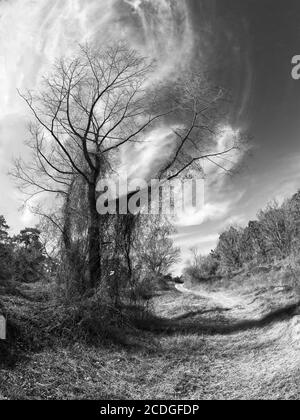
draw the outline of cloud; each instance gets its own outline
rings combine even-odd
[[[143,1],[144,0],[124,0],[125,2],[126,3],[133,7],[136,10],[138,10],[140,7]]]
[[[28,137],[24,123],[24,116],[29,116],[28,110],[17,94],[17,90],[36,89],[39,85],[41,78],[49,69],[54,60],[64,55],[72,55],[79,43],[88,41],[101,45],[105,41],[123,38],[151,58],[159,60],[160,64],[157,68],[156,79],[160,80],[168,75],[174,68],[179,69],[181,60],[188,64],[193,45],[193,35],[186,1],[180,0],[125,1],[125,0],[12,0],[0,2],[0,148],[2,164],[7,163],[13,154],[24,154],[24,139]],[[171,127],[161,127],[148,135],[148,139],[156,143],[151,147],[137,148],[134,153],[137,170],[144,174],[149,161],[156,162],[161,154],[166,152],[165,148],[169,141]],[[12,188],[7,180],[2,166],[0,177],[0,184],[9,190]],[[14,201],[10,201],[11,214],[16,214]],[[128,162],[132,160],[132,155],[128,155]]]
[[[185,0],[135,0],[129,1],[134,7],[139,18],[144,37],[146,51],[154,58],[159,59],[159,78],[167,77],[168,73],[184,68],[189,65],[195,41],[194,34],[189,13],[189,9]]]
[[[199,225],[204,223],[208,221],[215,221],[224,218],[228,213],[231,203],[232,202],[226,201],[228,202],[205,203],[202,209],[198,212],[193,213],[193,211],[182,214],[176,222],[177,225],[182,227],[185,226],[190,226]]]
[[[2,116],[7,112],[11,113],[23,109],[17,99],[16,88],[24,89],[35,88],[39,81],[40,77],[55,59],[63,55],[72,53],[79,43],[89,41],[97,43],[117,39],[124,38],[135,46],[139,46],[144,54],[160,60],[159,72],[161,77],[166,76],[169,70],[180,66],[180,62],[187,62],[193,46],[193,34],[186,2],[182,0],[123,1],[115,0],[12,0],[7,2],[0,2],[0,83],[2,81],[0,91],[0,111]],[[134,14],[128,3],[136,9]],[[122,4],[129,7],[121,7]]]
[[[170,150],[172,150],[175,136],[173,130],[177,128],[177,126],[169,126],[162,124],[153,129],[143,136],[143,142],[132,144],[132,143],[125,145],[121,151],[121,168],[118,174],[126,174],[130,178],[138,178],[148,180],[152,178],[154,173],[156,176],[161,166],[161,164],[164,159],[170,155]]]
[[[174,237],[174,242],[176,246],[180,247],[181,251],[181,261],[174,268],[174,275],[181,275],[183,269],[187,262],[191,259],[191,254],[190,249],[193,247],[197,248],[201,254],[206,255],[213,249],[214,249],[218,241],[219,235],[215,233],[211,234],[202,234],[198,233],[194,235],[188,234],[179,234]]]
[[[197,245],[204,245],[209,244],[218,240],[219,236],[218,234],[214,233],[213,234],[199,235],[200,234],[195,235],[187,233],[181,233],[173,236],[173,238],[175,242],[178,246],[185,247],[191,247]]]
[[[217,180],[219,188],[223,182],[224,178],[219,174],[224,174],[224,169],[227,171],[231,171],[237,167],[239,163],[242,159],[244,155],[244,151],[240,150],[234,147],[238,145],[241,133],[239,128],[235,128],[228,124],[217,127],[217,133],[214,139],[214,147],[212,148],[214,153],[220,153],[220,156],[218,156],[211,158],[205,162],[205,173],[207,174],[207,178],[211,185],[215,184]],[[221,155],[224,151],[228,152],[225,154]]]
[[[26,207],[24,211],[22,213],[20,219],[21,223],[25,226],[29,226],[36,222],[36,217],[31,211],[29,207]]]
[[[8,112],[23,111],[17,99],[16,88],[25,89],[36,87],[40,77],[54,60],[56,58],[72,52],[79,42],[95,39],[100,28],[107,27],[107,23],[114,19],[115,0],[91,0],[87,1],[73,0],[58,1],[54,0],[14,0],[0,3],[0,53],[2,65],[2,77],[4,74],[5,85],[1,87],[2,94],[0,98],[0,111],[2,116]],[[116,31],[118,30],[118,26],[114,26]]]
[[[211,221],[223,220],[232,216],[233,207],[241,200],[245,192],[244,190],[240,191],[234,190],[229,182],[229,178],[226,171],[231,171],[237,166],[243,157],[243,153],[235,149],[220,157],[213,158],[209,161],[205,161],[203,165],[205,176],[205,190],[204,205],[200,211],[191,210],[181,214],[177,222],[180,227],[198,225]],[[214,140],[215,144],[212,150],[215,153],[222,153],[223,151],[230,150],[234,144],[238,141],[240,134],[239,129],[235,129],[229,125],[219,127],[218,132]]]

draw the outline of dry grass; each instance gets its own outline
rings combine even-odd
[[[3,395],[11,399],[189,399],[299,399],[299,348],[293,346],[286,331],[290,324],[283,322],[266,329],[240,333],[228,336],[202,337],[198,335],[176,335],[160,338],[157,349],[132,351],[115,348],[107,349],[90,347],[79,345],[36,353],[25,363],[18,364],[14,370],[5,370],[1,372],[1,387]]]
[[[0,398],[17,399],[238,399],[300,399],[300,319],[294,309],[263,320],[268,308],[277,308],[292,302],[288,291],[283,288],[281,294],[275,292],[267,303],[262,303],[268,294],[265,290],[268,281],[258,286],[258,277],[248,279],[255,284],[255,291],[250,286],[247,291],[242,287],[236,292],[232,286],[229,292],[218,285],[208,291],[198,290],[199,295],[170,291],[154,299],[157,318],[152,321],[146,320],[142,327],[153,332],[139,332],[135,340],[126,346],[113,344],[107,345],[90,346],[84,342],[48,347],[30,352],[26,360],[19,360],[14,367],[0,368]],[[260,289],[259,304],[252,298]],[[252,321],[242,329],[240,322]],[[16,306],[23,310],[21,301],[16,301]]]
[[[238,294],[242,299],[244,303],[247,302],[246,307],[247,312],[253,317],[259,317],[273,312],[277,310],[300,302],[300,266],[293,261],[291,257],[285,261],[281,261],[273,265],[256,267],[246,267],[231,278],[223,279],[213,282],[204,283],[200,286],[209,293],[225,290],[227,296],[233,295],[235,298]],[[198,286],[193,286],[196,291]]]

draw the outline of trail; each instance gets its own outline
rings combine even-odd
[[[190,318],[190,324],[184,324],[188,332],[196,331],[196,325],[202,330],[207,352],[206,363],[206,382],[196,375],[191,375],[190,380],[186,382],[186,389],[194,390],[188,397],[193,398],[234,399],[300,399],[300,317],[297,308],[297,303],[284,306],[262,316],[263,310],[261,304],[246,296],[235,295],[231,292],[223,291],[216,291],[208,292],[202,289],[190,290],[183,285],[177,285],[176,289],[180,292],[182,300],[193,302],[193,311],[195,311],[196,299],[199,298],[199,307],[208,306],[210,310],[203,311]],[[193,350],[190,354],[191,359],[200,362],[200,354],[195,345]],[[207,336],[205,326],[214,323],[216,334]]]
[[[191,290],[187,288],[182,284],[179,284],[174,287],[180,292],[183,293],[192,294],[211,301],[219,307],[223,308],[232,309],[239,306],[245,301],[238,296],[228,294],[230,293],[220,292],[208,292],[204,290],[198,291],[200,290]]]
[[[269,305],[270,291],[247,294],[221,288],[210,291],[203,288],[191,290],[182,285],[157,295],[153,303],[157,316],[146,323],[138,333],[126,338],[126,345],[102,346],[92,346],[83,342],[71,342],[66,345],[47,346],[36,352],[31,352],[14,366],[0,369],[0,399],[84,399],[107,400],[253,400],[300,400],[300,317],[294,303],[288,295],[282,296],[275,294],[274,307]],[[28,319],[33,310],[40,314],[40,302],[34,306],[33,293],[30,301],[19,298],[18,303],[24,317],[24,307],[28,312]],[[160,329],[152,328],[155,322]],[[14,306],[17,300],[13,297]]]

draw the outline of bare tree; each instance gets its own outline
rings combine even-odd
[[[31,145],[35,158],[31,165],[24,165],[21,161],[17,161],[15,174],[31,197],[42,192],[67,195],[69,187],[75,177],[81,177],[86,183],[88,187],[89,219],[89,262],[90,284],[93,288],[101,276],[100,255],[101,256],[99,231],[100,219],[96,207],[96,186],[98,179],[111,169],[110,162],[120,147],[129,142],[138,141],[147,128],[161,115],[150,114],[144,83],[151,70],[149,63],[134,51],[121,44],[98,51],[87,47],[81,48],[81,53],[77,58],[69,60],[61,60],[56,64],[53,74],[44,78],[42,93],[35,95],[29,92],[21,95],[34,115],[36,123],[30,127],[34,141]]]
[[[170,268],[180,260],[180,248],[175,247],[171,236],[176,232],[173,226],[168,220],[158,216],[152,216],[148,218],[143,217],[139,218],[139,224],[138,229],[140,236],[136,241],[135,245],[141,265],[145,267],[149,273],[159,278],[163,275],[166,275]]]
[[[80,52],[77,57],[70,59],[63,59],[57,62],[52,73],[44,78],[40,93],[20,93],[34,116],[35,121],[30,127],[32,138],[29,144],[33,153],[33,161],[25,164],[21,160],[17,161],[14,174],[21,183],[21,187],[31,198],[42,193],[55,194],[62,204],[68,202],[68,196],[73,183],[80,178],[86,186],[88,217],[88,262],[90,287],[95,287],[101,278],[101,218],[97,211],[96,203],[97,199],[96,186],[99,178],[117,170],[120,152],[126,144],[143,141],[145,133],[159,120],[164,119],[171,123],[180,119],[179,127],[174,130],[174,143],[170,156],[161,166],[158,177],[170,179],[182,176],[189,170],[199,170],[201,162],[206,159],[225,169],[224,165],[216,160],[229,153],[237,147],[237,141],[223,150],[215,151],[215,144],[208,141],[215,135],[216,117],[215,112],[224,93],[220,89],[210,91],[207,87],[203,88],[202,79],[194,76],[189,83],[178,82],[169,99],[167,106],[159,101],[158,95],[149,88],[149,82],[152,71],[152,65],[135,51],[122,44],[118,44],[98,50],[88,46],[80,48]]]

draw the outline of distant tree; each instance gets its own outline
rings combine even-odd
[[[276,256],[282,257],[290,255],[292,241],[291,232],[288,226],[288,221],[286,212],[284,206],[280,206],[275,200],[274,202],[269,204],[266,209],[258,214],[258,218],[261,228],[262,233],[269,253],[272,256]]]
[[[249,258],[259,262],[262,261],[262,262],[266,261],[268,254],[266,242],[260,222],[256,221],[250,221],[246,230],[245,234],[247,239],[248,245],[248,249],[250,252]]]
[[[216,250],[220,257],[221,265],[228,268],[236,268],[241,267],[242,263],[240,246],[242,234],[242,229],[233,227],[230,227],[229,229],[221,234],[219,240]]]
[[[0,218],[0,243],[4,243],[6,242],[9,235],[8,233],[9,227],[7,224],[5,219],[4,216],[1,215]]]
[[[196,248],[192,250],[193,257],[185,269],[185,274],[194,280],[199,281],[203,280],[204,276],[211,268],[216,269],[220,274],[224,273],[227,274],[241,267],[245,264],[252,262],[257,265],[259,264],[270,263],[276,258],[283,259],[292,255],[298,255],[300,248],[300,192],[298,191],[292,198],[285,200],[282,205],[275,201],[269,203],[267,207],[258,213],[258,220],[250,221],[245,228],[232,226],[221,234],[216,248],[211,253],[208,257],[203,257]]]
[[[15,279],[18,281],[27,283],[36,282],[44,278],[46,259],[43,246],[40,240],[40,231],[35,228],[27,228],[22,230],[18,235],[13,238],[13,241],[15,245],[14,258],[14,265]]]
[[[300,191],[298,191],[292,198],[284,203],[284,207],[286,218],[286,226],[289,232],[291,240],[291,247],[293,252],[299,252],[300,248]]]
[[[4,217],[0,215],[0,284],[6,284],[10,279],[12,275],[12,249],[9,234],[8,232],[9,228]]]

